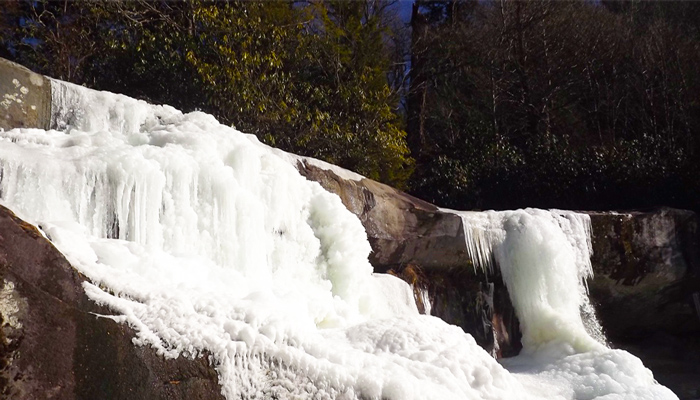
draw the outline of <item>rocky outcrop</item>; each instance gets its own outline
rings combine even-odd
[[[516,355],[520,349],[518,324],[505,288],[497,271],[491,276],[486,276],[480,268],[475,268],[467,250],[462,221],[459,216],[383,184],[366,178],[345,179],[331,169],[325,169],[309,162],[300,161],[296,168],[308,179],[320,183],[325,189],[338,195],[349,210],[358,216],[365,228],[373,251],[369,259],[377,272],[389,272],[402,278],[415,287],[420,302],[419,290],[427,291],[432,307],[431,314],[460,327],[473,336],[479,344],[494,355],[503,356]]]
[[[682,399],[700,399],[700,244],[699,229],[700,219],[697,214],[689,211],[663,208],[645,212],[613,213],[590,213],[593,231],[593,263],[595,276],[589,283],[590,297],[595,304],[599,318],[612,345],[621,347],[640,357],[660,383],[670,388]]]
[[[299,162],[296,169],[308,179],[320,183],[326,190],[338,194],[347,208],[359,217],[365,227],[373,252],[370,256],[371,263],[380,269],[384,269],[411,262],[427,268],[445,268],[460,267],[470,262],[464,246],[464,236],[461,219],[457,215],[440,211],[436,206],[388,186],[369,179],[355,180],[342,178],[330,170],[323,169],[310,163]]]
[[[104,316],[110,314],[109,310],[99,307],[86,297],[82,285],[85,280],[35,227],[22,221],[4,207],[0,207],[0,398],[18,400],[59,399],[221,399],[218,375],[206,358],[191,359],[183,358],[167,360],[148,347],[137,347],[132,342],[134,334],[132,329]]]
[[[597,304],[597,311],[611,339],[621,339],[647,335],[650,331],[674,334],[685,334],[689,332],[700,332],[700,316],[695,306],[694,296],[700,295],[700,245],[698,226],[700,221],[694,212],[664,208],[652,211],[622,213],[606,212],[590,212],[593,231],[593,253],[592,260],[595,276],[589,283],[591,297]]]
[[[606,326],[613,335],[627,335],[631,332],[640,332],[641,327],[677,333],[700,330],[700,323],[695,306],[694,296],[700,289],[700,239],[698,225],[700,221],[694,212],[663,208],[646,212],[587,212],[591,219],[592,229],[594,278],[589,282],[590,293]],[[339,195],[348,209],[357,215],[365,226],[373,251],[370,260],[377,270],[384,271],[411,264],[422,269],[424,275],[440,269],[447,275],[467,275],[466,279],[473,280],[484,276],[475,270],[467,252],[461,219],[453,213],[442,211],[433,205],[369,179],[349,180],[341,178],[332,171],[300,162],[298,168],[304,176],[319,183],[326,189]],[[614,314],[621,309],[625,309],[625,315]]]
[[[42,75],[37,74],[22,66],[0,58],[0,106],[0,129],[25,128],[35,128],[48,129],[50,121],[51,87],[49,80]]]
[[[498,274],[487,277],[480,268],[475,268],[467,250],[462,222],[458,215],[440,209],[434,205],[397,190],[387,185],[365,178],[349,179],[342,177],[332,169],[325,169],[314,163],[300,160],[296,168],[308,179],[320,183],[325,189],[338,195],[349,210],[358,216],[365,228],[372,250],[370,261],[376,272],[389,272],[402,278],[415,287],[417,301],[423,301],[419,291],[427,292],[432,307],[431,314],[462,328],[476,339],[477,343],[493,354],[507,356],[516,355],[520,348],[518,326],[505,288]],[[502,335],[493,325],[502,325]]]

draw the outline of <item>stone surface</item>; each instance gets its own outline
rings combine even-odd
[[[517,354],[520,349],[518,324],[505,288],[498,272],[491,276],[486,276],[480,268],[474,268],[474,264],[468,255],[461,218],[453,213],[443,211],[431,204],[388,186],[369,179],[355,180],[343,179],[334,172],[307,163],[299,162],[297,168],[307,179],[318,182],[327,190],[337,194],[348,209],[359,217],[365,228],[373,251],[369,259],[377,272],[389,272],[426,291],[432,306],[431,314],[460,327],[475,338],[477,343],[496,356],[509,356]]]
[[[423,268],[411,263],[390,268],[388,272],[401,278],[413,286],[419,311],[423,312],[425,309],[423,293],[427,292],[430,304],[430,314],[438,317],[451,324],[459,326],[466,332],[472,335],[477,343],[496,358],[515,356],[521,349],[519,324],[506,289],[499,274],[488,276],[471,268]]]
[[[50,121],[51,87],[49,80],[45,77],[35,73],[22,66],[4,59],[0,58],[0,128],[6,130],[16,128],[35,128],[48,129]]]
[[[387,269],[391,267],[408,263],[415,263],[424,268],[446,268],[461,267],[470,263],[466,250],[461,218],[453,214],[440,211],[436,206],[388,186],[369,179],[359,181],[343,179],[330,170],[326,170],[299,161],[297,168],[307,179],[320,183],[326,190],[338,194],[346,207],[360,218],[366,230],[373,252],[370,256],[370,262],[380,269]]]
[[[486,276],[479,268],[475,268],[467,252],[461,218],[453,213],[442,211],[436,206],[388,186],[366,178],[361,180],[344,179],[331,170],[299,161],[296,168],[308,179],[320,183],[325,189],[338,195],[349,210],[358,216],[364,226],[373,251],[370,255],[370,261],[376,272],[388,272],[400,277],[416,288],[427,291],[432,307],[431,314],[460,327],[475,338],[477,343],[495,356],[514,356],[520,349],[518,324],[500,275]],[[420,302],[421,298],[417,295],[416,300]]]
[[[131,342],[134,335],[132,328],[99,315],[110,315],[109,311],[94,304],[85,295],[82,286],[85,278],[76,272],[59,252],[40,233],[36,228],[22,221],[6,208],[0,207],[0,398],[22,400],[55,399],[222,399],[216,371],[210,366],[207,358],[166,360],[149,347],[137,347]]]
[[[670,388],[682,399],[700,399],[700,238],[698,228],[700,221],[697,214],[689,211],[662,208],[645,212],[613,213],[590,213],[593,231],[593,263],[595,275],[589,282],[590,296],[607,337],[613,346],[623,348],[640,357],[660,383]]]
[[[663,208],[646,212],[614,213],[590,213],[593,233],[593,257],[594,277],[589,283],[590,294],[597,307],[598,314],[611,340],[624,339],[646,336],[651,331],[682,335],[691,332],[700,332],[700,318],[693,299],[694,294],[700,294],[700,239],[698,227],[700,221],[695,213],[688,211]]]

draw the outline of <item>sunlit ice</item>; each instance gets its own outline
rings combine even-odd
[[[262,144],[255,138],[218,123],[212,116],[199,112],[184,114],[169,106],[155,106],[120,95],[94,91],[52,80],[52,124],[56,130],[18,129],[0,133],[1,203],[38,226],[79,271],[89,278],[84,290],[92,300],[109,307],[115,313],[109,317],[136,328],[135,345],[151,346],[166,358],[207,356],[218,372],[223,394],[229,399],[247,398],[443,399],[673,399],[677,397],[654,381],[651,372],[632,354],[608,348],[588,300],[585,281],[590,275],[590,228],[587,216],[565,211],[525,210],[460,214],[471,254],[479,268],[499,268],[522,327],[524,349],[518,357],[496,361],[465,332],[429,315],[419,315],[410,286],[397,278],[374,273],[367,259],[371,249],[360,221],[344,207],[339,198],[299,175],[291,162],[296,158]]]

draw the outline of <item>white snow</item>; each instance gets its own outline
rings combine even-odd
[[[290,164],[295,165],[299,162],[316,167],[320,169],[333,172],[335,175],[345,180],[362,181],[365,177],[357,173],[323,161],[310,157],[301,156],[283,151],[279,149],[273,149],[279,156],[287,160]]]
[[[361,222],[345,209],[338,197],[301,177],[282,154],[200,112],[185,115],[168,106],[154,106],[122,96],[90,90],[53,80],[52,122],[59,130],[18,129],[0,133],[0,200],[22,217],[42,227],[47,236],[92,283],[84,285],[89,298],[112,308],[116,320],[130,324],[138,333],[135,344],[152,346],[167,357],[195,357],[207,351],[219,374],[223,393],[228,398],[496,399],[550,398],[554,399],[677,398],[667,389],[654,383],[651,373],[628,353],[609,349],[589,336],[578,312],[587,299],[582,282],[587,273],[586,231],[580,217],[572,213],[535,210],[474,214],[463,219],[472,224],[472,249],[486,265],[499,264],[524,329],[525,354],[505,362],[510,372],[481,349],[470,335],[431,316],[418,314],[410,286],[393,277],[373,274],[367,259],[370,249]]]

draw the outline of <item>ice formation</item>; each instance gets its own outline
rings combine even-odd
[[[114,309],[116,320],[132,325],[138,333],[136,344],[152,346],[167,357],[196,357],[206,351],[218,372],[224,395],[229,399],[267,398],[422,399],[553,399],[676,398],[669,390],[655,383],[650,372],[633,355],[610,349],[592,338],[579,315],[586,300],[583,279],[588,273],[585,226],[577,214],[534,210],[463,215],[473,254],[488,268],[497,261],[523,325],[525,352],[501,365],[478,346],[469,334],[436,318],[418,314],[410,286],[394,277],[373,274],[367,259],[370,249],[361,223],[341,205],[339,198],[300,176],[289,162],[292,158],[220,123],[202,112],[183,114],[169,106],[154,106],[119,95],[90,90],[53,80],[52,130],[20,129],[0,133],[0,198],[2,203],[38,226],[91,282],[84,287],[90,298]]]
[[[458,214],[462,219],[467,248],[475,268],[479,268],[488,274],[494,274],[494,267],[499,269],[521,323],[525,351],[532,351],[538,344],[551,342],[559,335],[574,334],[565,340],[570,343],[594,341],[605,344],[605,338],[588,298],[586,279],[593,275],[590,257],[592,251],[590,217],[584,214],[561,210],[526,209],[517,211],[458,212],[447,210]],[[549,324],[541,319],[554,318]],[[585,348],[597,347],[593,342]],[[558,332],[555,328],[565,328]]]

